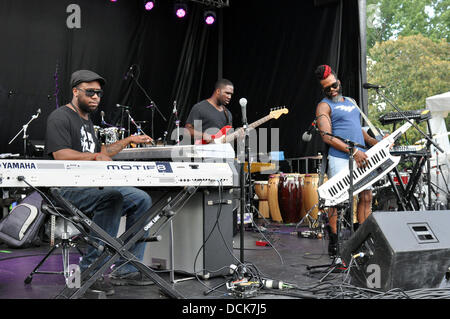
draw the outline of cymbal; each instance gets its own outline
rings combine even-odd
[[[322,155],[319,155],[315,156],[310,156],[297,158],[301,160],[303,159],[307,160],[305,159],[313,159],[320,160],[324,157]]]

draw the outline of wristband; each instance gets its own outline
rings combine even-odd
[[[356,149],[352,156],[356,156],[355,155],[359,150],[360,149]]]

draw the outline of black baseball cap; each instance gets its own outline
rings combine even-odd
[[[92,71],[88,70],[79,70],[74,72],[73,72],[71,76],[71,86],[72,88],[83,82],[87,82],[98,81],[102,87],[106,84],[106,83],[105,79],[96,73]]]

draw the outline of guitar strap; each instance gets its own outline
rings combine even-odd
[[[329,148],[328,144],[326,144],[324,153],[322,157],[321,163],[319,169],[319,177],[318,186],[320,186],[323,184],[325,175],[326,175],[328,166],[328,152]]]
[[[232,125],[230,121],[228,113],[228,109],[225,107],[224,106],[224,111],[227,122],[227,125],[233,126]]]
[[[379,138],[382,138],[383,136],[382,132],[374,126],[367,116],[364,114],[357,104],[355,100],[349,97],[347,97],[351,102],[358,110],[366,122],[369,126],[375,136],[379,136]]]

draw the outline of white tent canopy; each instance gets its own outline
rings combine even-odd
[[[450,151],[449,134],[446,127],[445,119],[450,111],[450,91],[442,94],[437,95],[426,98],[426,108],[431,111],[432,117],[430,120],[430,124],[434,141],[444,150],[444,153],[437,151],[434,146],[431,147],[432,155],[430,160],[431,172],[431,179],[436,185],[440,191],[439,201],[446,203],[447,201],[445,194],[448,189],[450,165]],[[438,175],[436,175],[436,165],[438,163],[441,168]],[[432,200],[437,198],[432,194]],[[436,158],[436,153],[439,156]]]
[[[448,132],[446,126],[445,119],[450,111],[450,91],[442,94],[437,95],[426,98],[426,107],[431,111],[432,115],[430,122],[433,138],[444,151],[446,154],[439,153],[439,158],[443,157],[444,161],[450,154],[450,146]],[[433,147],[433,155],[434,157],[436,152]]]
[[[431,112],[441,112],[446,113],[450,112],[450,91],[445,93],[444,93],[426,98],[426,104],[428,110],[429,108]],[[447,115],[443,116],[446,117]]]

